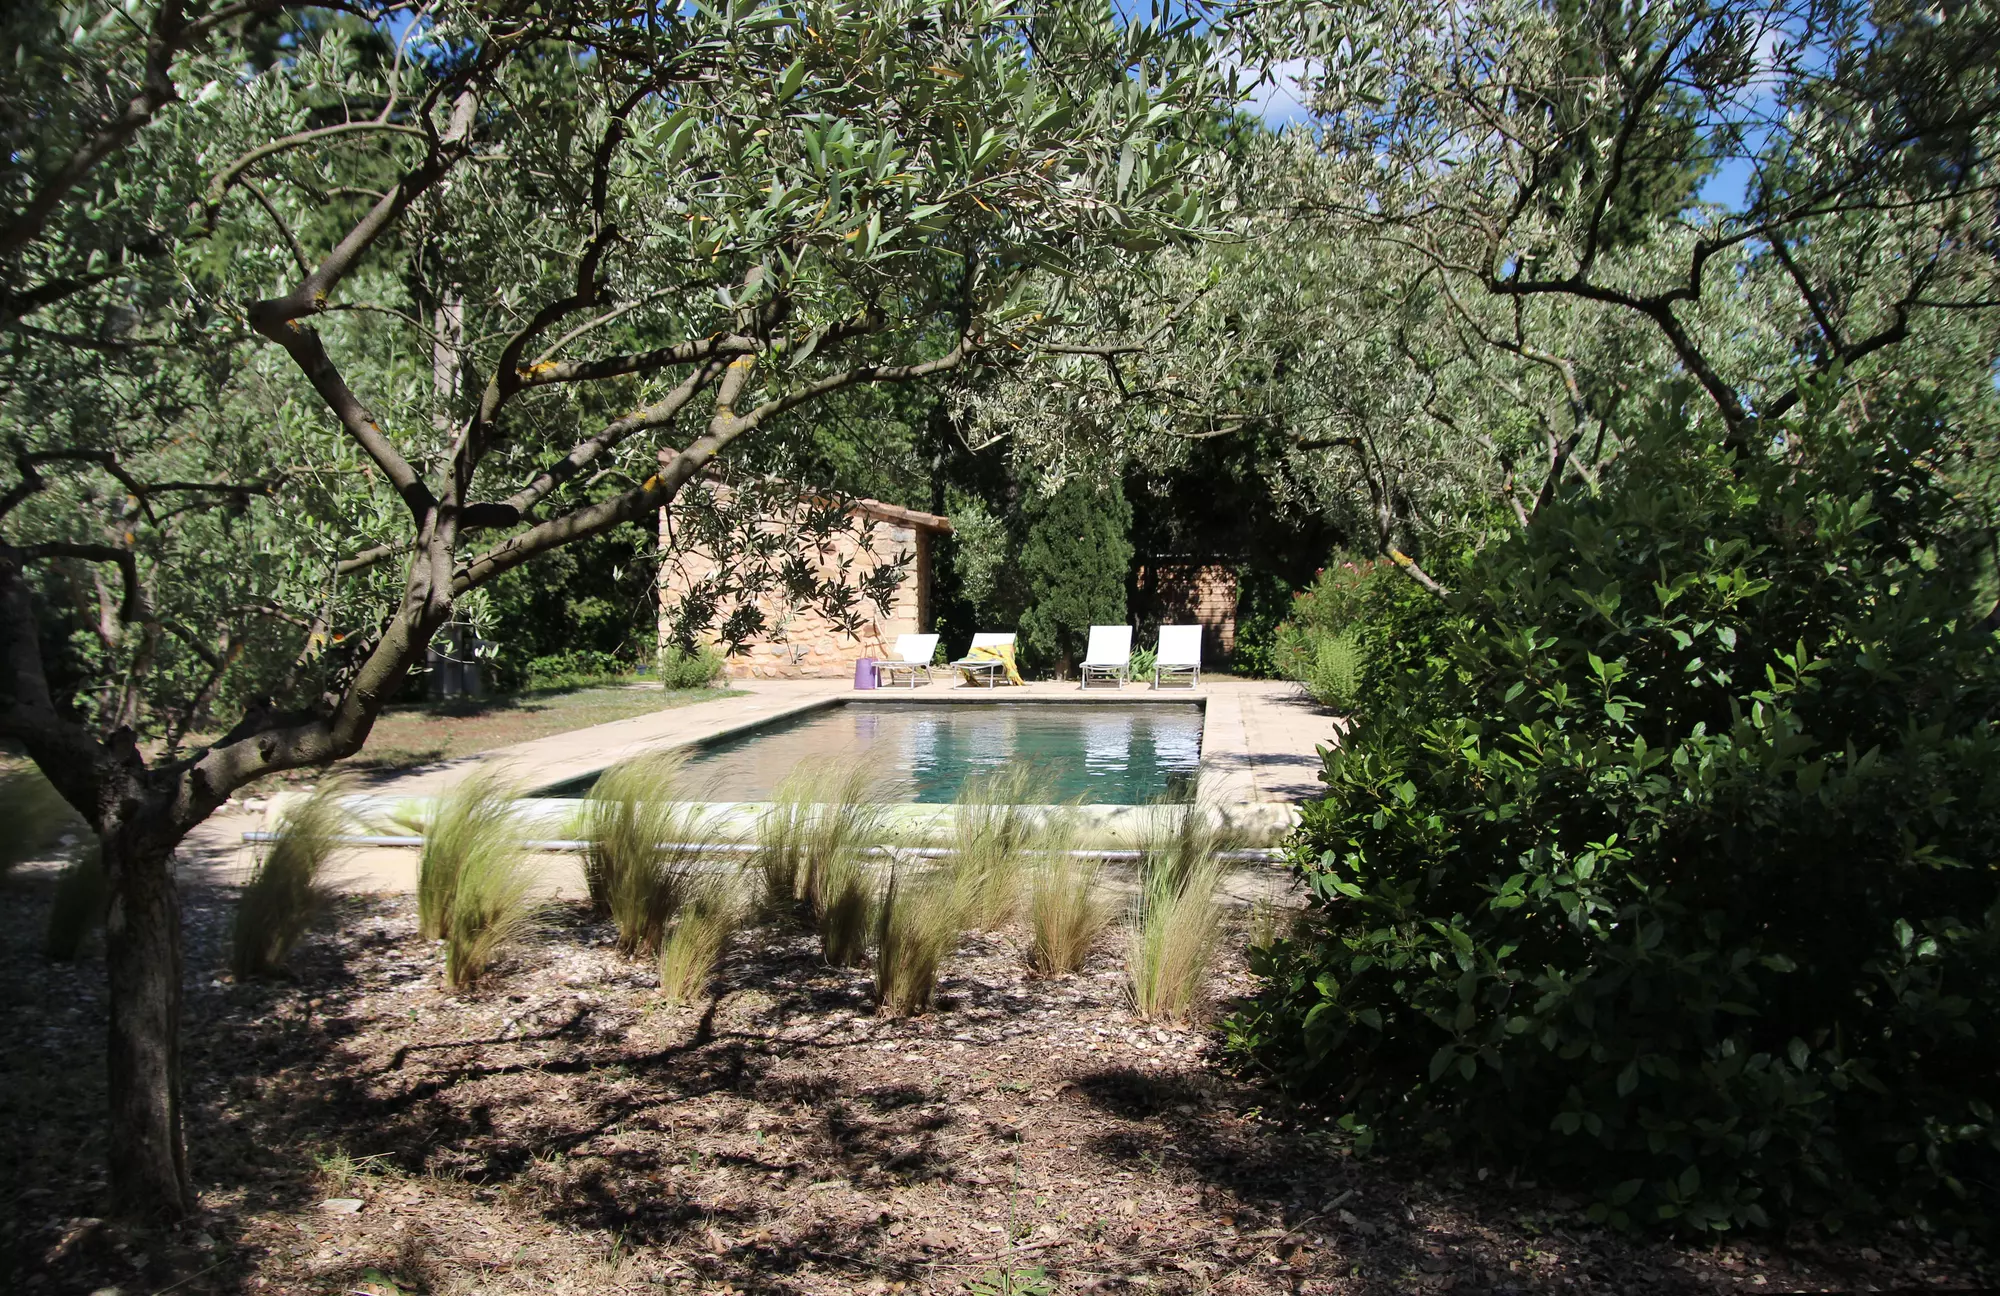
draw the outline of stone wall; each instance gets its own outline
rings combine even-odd
[[[859,608],[865,619],[859,635],[850,635],[815,610],[791,606],[775,593],[758,600],[771,631],[726,661],[724,674],[730,678],[849,678],[859,657],[890,657],[897,635],[926,632],[930,622],[933,536],[950,530],[947,519],[867,499],[852,504],[850,531],[837,535],[830,553],[820,560],[820,577],[830,576],[844,558],[852,563],[848,579],[856,580],[904,553],[912,558],[885,617],[866,599]],[[676,554],[672,507],[660,511],[661,552],[667,555],[659,576],[662,612],[658,633],[661,646],[668,642],[669,622],[664,612],[692,585],[714,569],[713,555],[698,549]],[[870,544],[866,550],[859,541],[865,532]]]
[[[1202,624],[1204,664],[1218,666],[1234,647],[1238,583],[1233,567],[1212,563],[1182,562],[1156,562],[1139,564],[1135,574],[1136,595],[1133,607],[1138,620],[1168,624]],[[1134,645],[1152,648],[1152,642]]]

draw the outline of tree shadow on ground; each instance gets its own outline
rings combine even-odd
[[[645,967],[616,959],[581,906],[561,907],[482,991],[439,995],[437,951],[417,941],[408,899],[360,897],[341,902],[338,939],[314,939],[298,954],[294,981],[236,986],[218,974],[228,922],[227,888],[189,887],[189,1135],[205,1212],[181,1228],[137,1231],[100,1225],[102,1181],[83,1177],[100,1101],[101,1007],[45,1059],[80,1077],[59,1121],[25,1110],[15,1133],[25,1162],[0,1197],[19,1224],[0,1241],[16,1274],[46,1273],[52,1290],[349,1290],[370,1265],[406,1269],[434,1292],[465,1284],[613,1291],[660,1283],[686,1290],[822,1296],[876,1283],[955,1293],[984,1272],[1046,1267],[1064,1291],[1401,1293],[1419,1291],[1708,1290],[1671,1250],[1628,1248],[1613,1255],[1534,1194],[1466,1190],[1437,1168],[1355,1159],[1320,1118],[1199,1062],[1092,1061],[1029,1035],[962,1051],[935,1021],[883,1022],[870,1015],[867,972],[826,966],[806,933],[760,932],[730,953],[700,1011],[659,1010]],[[1009,981],[1002,942],[974,937],[962,957],[986,970],[953,973],[954,1022],[1012,1021],[1087,998],[1085,987]],[[50,1034],[102,965],[51,975],[20,964],[9,1043]],[[352,1215],[322,1209],[328,1199],[362,1202]]]

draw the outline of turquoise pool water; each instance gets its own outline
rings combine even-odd
[[[768,801],[784,777],[802,761],[834,763],[865,762],[890,781],[887,799],[928,803],[952,802],[965,776],[1019,761],[1029,762],[1050,781],[1052,799],[1105,804],[1143,804],[1160,800],[1189,801],[1199,764],[1203,711],[1196,704],[1036,703],[943,704],[850,702],[697,747],[686,770],[692,791],[705,801]],[[595,776],[544,791],[551,796],[581,796]]]

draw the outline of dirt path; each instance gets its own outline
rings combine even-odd
[[[1493,1175],[1357,1157],[1326,1121],[1211,1065],[1209,1033],[1141,1026],[1125,1014],[1115,935],[1082,976],[1048,983],[1023,976],[1018,933],[974,934],[949,966],[937,1013],[898,1023],[870,1015],[866,972],[826,968],[809,938],[764,930],[738,943],[700,1009],[661,1007],[650,968],[618,959],[605,929],[564,906],[482,992],[449,995],[405,897],[353,897],[299,955],[296,983],[235,986],[218,972],[230,890],[198,879],[189,886],[187,1050],[190,1141],[203,1212],[180,1229],[130,1232],[102,1224],[101,961],[50,966],[36,952],[49,874],[35,869],[4,884],[6,1022],[0,1029],[5,1264],[23,1291],[344,1292],[374,1267],[428,1293],[741,1293],[1017,1292],[1671,1292],[1967,1285],[1971,1258],[1894,1239],[1839,1248],[1636,1244],[1593,1229],[1565,1196]],[[1212,989],[1223,1000],[1249,988],[1240,962],[1220,967]]]

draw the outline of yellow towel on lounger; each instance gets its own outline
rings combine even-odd
[[[1010,684],[1024,686],[1025,682],[1016,667],[1013,644],[1006,644],[998,646],[983,646],[971,649],[964,661],[1000,660]],[[967,683],[974,682],[974,672],[962,671]]]

